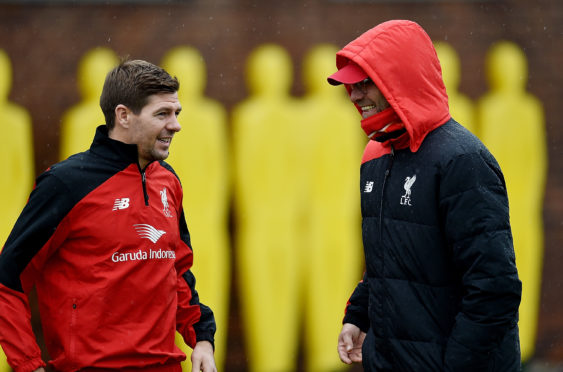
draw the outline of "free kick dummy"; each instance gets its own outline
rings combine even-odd
[[[454,48],[449,44],[445,42],[436,42],[435,47],[442,69],[442,74],[448,97],[450,112],[454,120],[458,121],[462,125],[476,135],[475,112],[475,108],[473,103],[470,98],[458,91],[461,74],[461,69],[459,57]]]
[[[215,360],[219,371],[224,370],[230,287],[230,246],[227,223],[231,181],[229,166],[229,153],[226,124],[227,116],[225,110],[219,103],[204,96],[206,81],[206,69],[204,60],[198,51],[188,46],[179,46],[168,51],[161,63],[163,68],[180,81],[179,99],[183,110],[178,118],[182,128],[174,137],[167,162],[171,164],[181,180],[184,194],[183,204],[194,252],[194,265],[192,270],[197,280],[196,288],[202,302],[213,310],[217,326],[215,338]],[[177,345],[189,356],[183,364],[183,370],[191,371],[190,353],[189,348],[177,333]]]
[[[289,93],[292,82],[292,66],[290,57],[283,47],[272,44],[258,46],[249,56],[246,67],[247,86],[251,95],[234,108],[232,117],[235,170],[235,198],[237,239],[236,254],[241,310],[250,372],[289,372],[294,370],[297,356],[300,301],[298,283],[301,277],[300,256],[303,237],[299,229],[299,202],[303,191],[300,177],[303,151],[300,140],[300,128],[302,119],[297,101]]]
[[[81,101],[77,104],[66,111],[63,116],[60,131],[60,152],[59,159],[63,160],[76,153],[89,150],[95,131],[96,127],[105,123],[105,119],[99,105],[99,101],[106,75],[109,71],[117,65],[119,61],[117,56],[111,49],[99,47],[88,51],[81,59],[79,63],[77,78]]]
[[[490,91],[478,100],[478,135],[496,158],[500,165],[506,181],[510,208],[510,215],[516,260],[519,277],[522,282],[522,298],[519,310],[519,324],[522,359],[525,363],[534,355],[541,285],[543,252],[543,225],[542,216],[547,168],[547,155],[545,125],[542,105],[535,97],[526,92],[527,76],[527,62],[524,53],[516,44],[509,42],[499,42],[488,51],[486,62],[486,70]]]
[[[360,126],[361,117],[351,103],[344,88],[336,89],[328,84],[326,79],[334,70],[334,56],[338,50],[335,46],[322,44],[312,48],[305,57],[303,66],[304,80],[307,93],[302,102],[306,120],[302,137],[306,140],[307,156],[303,157],[306,164],[307,193],[303,204],[306,215],[307,240],[304,249],[305,275],[302,281],[304,292],[304,315],[306,371],[313,372],[337,371],[349,369],[339,359],[335,346],[339,335],[346,302],[362,275],[363,254],[361,236],[360,194],[358,188],[358,176],[362,155],[367,139]]]

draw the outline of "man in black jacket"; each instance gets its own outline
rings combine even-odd
[[[370,139],[363,156],[361,168],[361,210],[366,272],[348,302],[338,345],[339,356],[344,363],[362,362],[366,371],[517,371],[520,367],[520,356],[517,317],[521,294],[521,284],[518,278],[511,235],[506,187],[502,173],[495,159],[478,139],[451,118],[440,66],[430,38],[418,24],[408,21],[388,21],[369,30],[338,52],[336,59],[338,71],[327,79],[333,85],[344,84],[353,102],[363,117],[361,125]]]

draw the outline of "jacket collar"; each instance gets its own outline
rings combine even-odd
[[[127,144],[110,138],[108,134],[108,129],[106,125],[101,125],[97,127],[95,136],[92,144],[89,150],[94,154],[117,163],[125,163],[129,164],[133,163],[138,164],[138,152],[136,144]]]

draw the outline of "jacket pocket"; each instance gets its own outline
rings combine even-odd
[[[70,314],[69,333],[68,354],[69,360],[75,360],[76,354],[77,333],[78,329],[78,316],[79,306],[78,299],[73,298],[70,305]]]
[[[518,326],[516,325],[509,329],[503,338],[499,346],[495,351],[493,356],[489,364],[489,371],[500,372],[517,372],[521,370],[521,354],[520,347]]]

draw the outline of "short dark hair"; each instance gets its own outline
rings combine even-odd
[[[120,104],[127,106],[133,113],[138,114],[146,104],[148,97],[154,94],[167,93],[173,93],[179,91],[179,83],[176,77],[172,77],[163,69],[151,63],[141,60],[123,60],[120,64],[107,74],[100,99],[100,106],[104,114],[107,126],[110,131],[115,127],[115,108]]]

